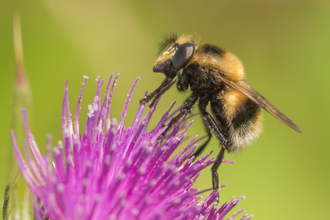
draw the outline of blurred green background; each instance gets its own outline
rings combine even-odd
[[[127,94],[136,77],[141,77],[133,95],[125,125],[130,126],[138,106],[138,102],[146,90],[153,91],[160,83],[164,76],[159,73],[152,73],[152,66],[155,60],[159,42],[166,33],[171,32],[196,34],[201,37],[201,43],[211,43],[222,47],[237,55],[243,61],[247,74],[246,81],[300,126],[304,133],[300,134],[284,125],[269,114],[264,113],[264,131],[258,141],[239,154],[226,155],[226,159],[235,160],[235,165],[224,164],[219,171],[221,184],[228,185],[221,192],[221,202],[244,194],[247,198],[238,206],[255,215],[254,219],[330,219],[329,207],[330,203],[329,153],[330,111],[330,1],[315,0],[233,1],[228,0],[218,1],[65,1],[36,0],[23,1],[1,0],[0,5],[0,140],[2,140],[0,158],[1,175],[0,180],[0,189],[4,189],[12,163],[11,154],[11,141],[9,137],[12,91],[15,78],[15,67],[12,20],[14,11],[21,14],[22,31],[25,65],[33,96],[33,108],[27,110],[30,115],[31,128],[39,148],[44,150],[46,142],[46,133],[52,133],[54,138],[53,145],[61,138],[61,103],[66,79],[69,79],[69,94],[71,111],[75,111],[76,104],[84,74],[89,76],[83,97],[81,116],[82,130],[86,115],[87,104],[91,103],[96,87],[95,78],[99,75],[107,80],[112,72],[121,74],[115,90],[111,117],[120,117]],[[153,125],[175,100],[180,104],[190,93],[180,94],[173,87],[161,100],[154,118]],[[208,168],[201,175],[196,185],[200,189],[211,188],[211,175]],[[205,132],[200,119],[196,116],[194,125],[189,131],[190,135],[204,136]],[[214,137],[207,151],[219,152],[218,141]]]

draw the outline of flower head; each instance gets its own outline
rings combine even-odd
[[[113,91],[118,75],[114,79],[110,92],[112,75],[107,86],[105,97],[101,104],[100,89],[104,80],[97,79],[98,83],[97,90],[92,104],[88,106],[88,117],[84,133],[80,135],[80,127],[78,122],[81,99],[87,77],[85,77],[79,98],[74,120],[72,123],[68,97],[68,83],[64,93],[62,116],[62,125],[63,141],[59,141],[56,147],[52,148],[53,156],[51,156],[51,136],[47,137],[47,154],[44,158],[40,152],[27,124],[25,108],[22,111],[28,140],[24,147],[26,155],[25,161],[17,145],[13,131],[14,153],[16,162],[27,185],[33,193],[32,201],[35,217],[40,220],[46,218],[54,220],[99,219],[224,219],[227,214],[243,197],[231,201],[224,204],[218,210],[215,201],[218,192],[213,192],[201,202],[198,190],[192,187],[200,171],[213,163],[210,153],[194,162],[191,156],[196,147],[195,138],[178,154],[170,160],[170,156],[183,140],[191,122],[185,128],[185,118],[166,135],[159,140],[166,127],[163,123],[170,118],[169,113],[171,109],[166,112],[158,124],[151,132],[147,131],[148,123],[155,109],[151,109],[146,116],[142,116],[146,105],[141,105],[131,126],[126,129],[124,122],[132,92],[138,80],[135,81],[127,99],[121,118],[119,122],[115,119],[110,120],[110,110]],[[240,219],[249,219],[253,217],[245,215]],[[228,219],[234,217],[244,210],[240,210]]]

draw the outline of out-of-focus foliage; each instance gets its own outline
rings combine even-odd
[[[157,87],[163,78],[162,74],[152,72],[152,65],[155,60],[159,42],[166,33],[171,32],[196,34],[201,37],[201,43],[211,43],[222,47],[240,57],[244,64],[247,74],[247,82],[256,89],[301,127],[305,134],[298,134],[265,112],[264,133],[257,142],[243,152],[236,155],[227,155],[226,159],[235,160],[237,164],[219,170],[221,183],[229,186],[221,190],[220,200],[228,200],[232,195],[237,196],[245,194],[244,208],[255,215],[254,219],[329,219],[329,201],[330,169],[328,133],[330,129],[330,66],[329,62],[330,40],[330,2],[318,0],[264,1],[158,1],[63,1],[42,0],[18,1],[5,0],[0,2],[0,139],[2,140],[0,158],[1,175],[0,190],[4,191],[8,171],[12,164],[8,163],[12,145],[9,138],[12,90],[15,77],[15,67],[12,22],[14,12],[19,12],[21,16],[25,69],[28,75],[33,97],[33,132],[40,149],[46,146],[45,132],[52,132],[55,141],[60,139],[61,100],[64,89],[65,80],[69,79],[69,97],[72,101],[78,98],[83,75],[88,75],[92,81],[98,75],[107,79],[112,72],[120,72],[121,76],[115,89],[112,111],[112,116],[119,117],[129,88],[137,76],[142,76],[133,95],[126,123],[130,123],[137,110],[138,102],[146,90],[151,91]],[[188,94],[179,94],[173,87],[162,99],[156,112],[158,118],[175,101],[181,103]],[[211,187],[211,173],[206,171],[196,185],[202,189]],[[191,135],[206,135],[199,117],[189,131]],[[82,102],[92,100],[95,89],[92,83],[87,83]],[[214,137],[207,151],[218,151],[218,142]],[[81,109],[81,116],[86,115],[87,109]],[[86,121],[86,117],[82,117],[81,122]],[[69,106],[73,109],[77,106]]]

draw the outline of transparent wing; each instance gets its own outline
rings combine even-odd
[[[240,81],[234,82],[227,79],[219,75],[218,75],[224,83],[235,89],[240,92],[246,96],[252,101],[254,102],[269,113],[282,122],[293,129],[300,133],[302,133],[301,129],[297,125],[274,106],[266,99],[254,89],[250,86],[244,81]]]

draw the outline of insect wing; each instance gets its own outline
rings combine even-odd
[[[240,92],[258,105],[276,118],[288,126],[300,133],[302,133],[301,129],[291,120],[286,116],[266,99],[254,89],[244,81],[233,82],[221,76],[220,76],[222,81],[231,87],[235,89]]]

